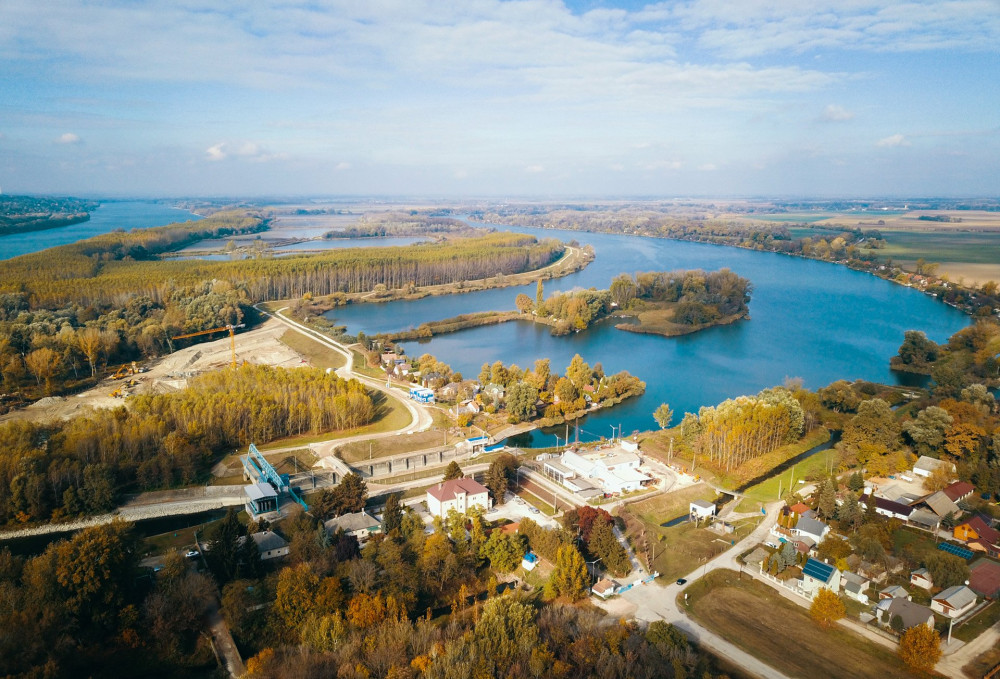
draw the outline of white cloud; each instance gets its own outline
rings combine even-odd
[[[544,172],[544,167],[538,164],[534,164],[528,166],[523,169],[527,173],[535,174]]]
[[[846,109],[841,106],[835,104],[831,104],[826,106],[820,118],[822,121],[829,122],[842,122],[851,120],[856,116],[853,112]]]
[[[57,142],[61,144],[76,144],[80,143],[81,139],[77,134],[68,132],[61,135],[57,138]]]
[[[339,171],[345,171],[351,169],[352,167],[351,163],[345,161],[341,161],[335,165],[334,170]]]
[[[890,148],[895,147],[903,147],[911,145],[910,141],[902,134],[897,133],[881,139],[876,142],[876,146],[881,147],[886,147]]]
[[[712,163],[705,163],[698,166],[698,170],[702,171],[709,172],[717,170],[717,166]]]
[[[225,149],[225,143],[218,143],[206,149],[207,159],[211,161],[217,161],[224,160],[228,155]]]

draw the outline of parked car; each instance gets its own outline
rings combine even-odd
[[[676,582],[676,584],[680,585],[684,585],[687,583],[686,579],[682,578],[679,578]]]
[[[540,510],[538,508],[531,506],[533,507],[529,507],[529,511],[534,514],[536,514],[540,513]]]
[[[190,550],[185,553],[185,557],[190,559],[194,559],[199,558],[200,554],[197,550]]]

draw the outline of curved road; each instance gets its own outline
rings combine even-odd
[[[399,401],[411,415],[411,423],[402,429],[372,434],[365,434],[316,443],[310,446],[319,458],[330,455],[337,446],[355,441],[382,438],[428,430],[433,425],[433,419],[430,408],[395,393],[380,380],[355,372],[353,368],[354,356],[352,351],[319,332],[287,317],[282,312],[288,308],[284,307],[272,313],[261,309],[259,305],[254,305],[260,312],[282,323],[291,329],[342,355],[345,359],[345,365],[335,371],[343,379],[355,379],[370,388],[383,393],[389,398]],[[280,452],[272,450],[266,453]]]

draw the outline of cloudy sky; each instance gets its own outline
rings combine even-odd
[[[696,0],[648,4],[626,0],[404,0],[211,2],[195,0],[3,0],[0,4],[0,187],[3,191],[111,195],[244,195],[369,194],[461,196],[775,196],[1000,195],[1000,0]]]

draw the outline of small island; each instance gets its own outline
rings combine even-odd
[[[0,196],[0,236],[50,229],[84,222],[90,220],[90,211],[98,207],[99,203],[80,199],[25,196]]]

